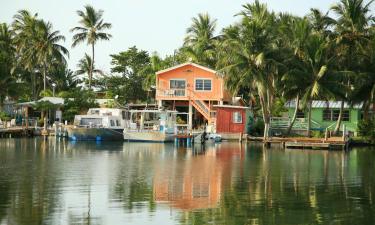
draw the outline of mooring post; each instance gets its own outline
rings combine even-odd
[[[325,136],[324,141],[327,141],[328,139],[328,128],[326,128],[325,131]]]
[[[343,130],[342,137],[342,141],[346,142],[346,127],[344,123],[343,126]]]

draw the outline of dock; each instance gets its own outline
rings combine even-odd
[[[268,148],[272,144],[280,144],[283,148],[290,149],[315,149],[336,150],[347,150],[350,143],[349,139],[344,139],[341,137],[319,138],[296,137],[270,137],[265,141],[259,137],[248,137],[248,140],[253,141],[259,141],[264,143]]]
[[[16,127],[10,127],[12,128],[0,128],[0,137],[4,138],[7,137],[30,137],[34,136],[36,132],[35,133],[35,128]]]

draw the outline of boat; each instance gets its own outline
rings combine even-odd
[[[123,137],[125,141],[136,142],[173,142],[175,137],[177,133],[176,120],[177,111],[161,110],[150,110],[147,109],[143,110],[129,110],[129,120],[126,121],[125,127],[123,131]]]
[[[123,140],[123,135],[122,133],[125,126],[126,120],[127,111],[125,109],[105,108],[90,108],[86,115],[76,115],[74,119],[74,126],[70,127],[67,127],[68,138],[73,141],[82,140],[109,141],[119,141]]]

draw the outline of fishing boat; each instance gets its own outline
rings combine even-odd
[[[123,131],[123,137],[125,141],[144,142],[170,142],[174,141],[175,136],[177,132],[176,123],[176,111],[160,110],[146,110],[129,110],[129,120],[126,121],[125,127]]]
[[[122,109],[106,108],[92,108],[88,110],[87,115],[76,115],[74,121],[74,126],[70,127],[67,127],[67,131],[69,139],[74,141],[79,140],[86,140],[105,141],[109,140],[114,141],[119,140],[117,141],[123,140],[123,135],[122,133],[126,123],[126,110]]]

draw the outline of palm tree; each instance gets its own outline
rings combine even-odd
[[[307,133],[310,137],[312,117],[311,117],[312,101],[316,99],[323,99],[330,100],[341,94],[343,90],[343,86],[338,83],[337,73],[334,69],[336,59],[332,53],[334,48],[329,41],[322,35],[318,33],[314,33],[309,35],[305,41],[303,48],[301,48],[301,56],[295,65],[294,69],[284,75],[283,79],[286,83],[303,84],[301,100],[303,105],[308,107],[308,120]]]
[[[212,68],[216,67],[216,46],[215,42],[220,37],[214,35],[216,27],[217,20],[212,18],[206,13],[201,13],[197,17],[192,18],[192,24],[186,31],[186,36],[184,40],[184,45],[182,51],[193,61],[197,63],[203,64]]]
[[[26,10],[21,10],[14,16],[14,20],[12,24],[13,31],[15,32],[14,41],[15,46],[17,54],[16,64],[15,67],[28,72],[31,76],[31,86],[33,99],[36,100],[37,96],[37,82],[36,77],[39,69],[37,65],[36,58],[36,52],[33,46],[31,41],[36,35],[36,30],[37,18],[38,14],[32,14]]]
[[[341,0],[340,2],[334,5],[331,9],[336,15],[338,17],[336,21],[335,31],[337,34],[336,41],[338,44],[338,54],[341,59],[339,64],[342,71],[358,71],[359,67],[358,62],[362,61],[358,57],[362,55],[363,50],[369,43],[368,31],[370,24],[375,18],[370,13],[370,7],[374,0],[370,0],[366,4],[364,0]],[[344,99],[341,98],[341,104],[339,116],[335,128],[335,134],[340,130],[344,105]],[[348,86],[352,86],[353,80],[347,76],[342,81]],[[351,94],[346,92],[346,98],[348,98]]]
[[[260,4],[258,0],[254,2],[256,3],[243,5],[244,9],[240,14],[242,17],[241,23],[236,26],[231,26],[224,31],[223,43],[221,45],[221,51],[219,63],[225,75],[226,83],[227,87],[233,92],[237,91],[241,88],[245,87],[249,90],[256,90],[262,110],[263,119],[265,124],[264,135],[264,139],[268,139],[270,121],[272,114],[272,109],[275,97],[276,87],[278,76],[278,63],[274,60],[278,51],[276,43],[277,39],[277,35],[274,31],[275,25],[275,17],[274,13],[268,11],[266,4]]]
[[[72,48],[79,44],[86,41],[88,45],[91,45],[92,51],[92,56],[90,73],[94,72],[95,50],[95,44],[100,40],[109,40],[112,36],[104,31],[111,28],[111,23],[105,23],[102,18],[103,14],[103,10],[96,11],[92,6],[86,4],[85,11],[78,10],[77,13],[82,19],[78,22],[83,26],[74,27],[70,32],[76,32],[73,37],[73,41]],[[91,88],[91,83],[92,73],[89,76],[89,88]]]
[[[97,74],[104,75],[103,71],[99,70],[100,69],[95,69],[95,65],[92,62],[92,61],[91,57],[87,54],[85,54],[84,58],[81,59],[77,65],[78,69],[75,73],[76,76],[79,75],[87,74],[88,76],[90,88],[91,88],[91,81],[93,77],[91,77],[95,74]]]
[[[326,36],[328,36],[332,33],[330,29],[328,29],[336,23],[336,22],[334,19],[328,16],[329,12],[324,13],[319,10],[320,9],[313,8],[311,10],[310,8],[310,13],[307,18],[308,18],[312,26],[312,30],[316,32],[320,33]]]
[[[51,23],[41,20],[37,22],[36,31],[36,35],[32,41],[35,49],[36,59],[42,70],[43,74],[43,91],[46,92],[46,87],[47,75],[48,71],[51,67],[52,63],[66,64],[66,60],[64,55],[69,55],[68,49],[57,43],[61,41],[65,41],[65,38],[62,34],[61,36],[59,31],[54,31]]]
[[[291,121],[287,129],[286,135],[290,134],[291,131],[297,118],[297,114],[300,107],[300,97],[304,94],[306,86],[303,79],[299,79],[299,72],[297,68],[300,61],[304,55],[304,50],[307,38],[311,35],[311,26],[307,18],[303,18],[281,15],[279,23],[280,34],[283,35],[282,40],[284,48],[283,51],[284,52],[283,59],[284,57],[283,64],[285,68],[285,72],[282,78],[282,93],[283,97],[289,100],[295,99],[295,110]]]
[[[15,51],[13,43],[13,33],[10,29],[7,24],[3,23],[0,26],[0,112],[2,109],[3,103],[6,97],[10,95],[16,94],[15,91],[16,90],[15,85],[15,81],[14,77],[12,73],[13,64],[15,57]]]

